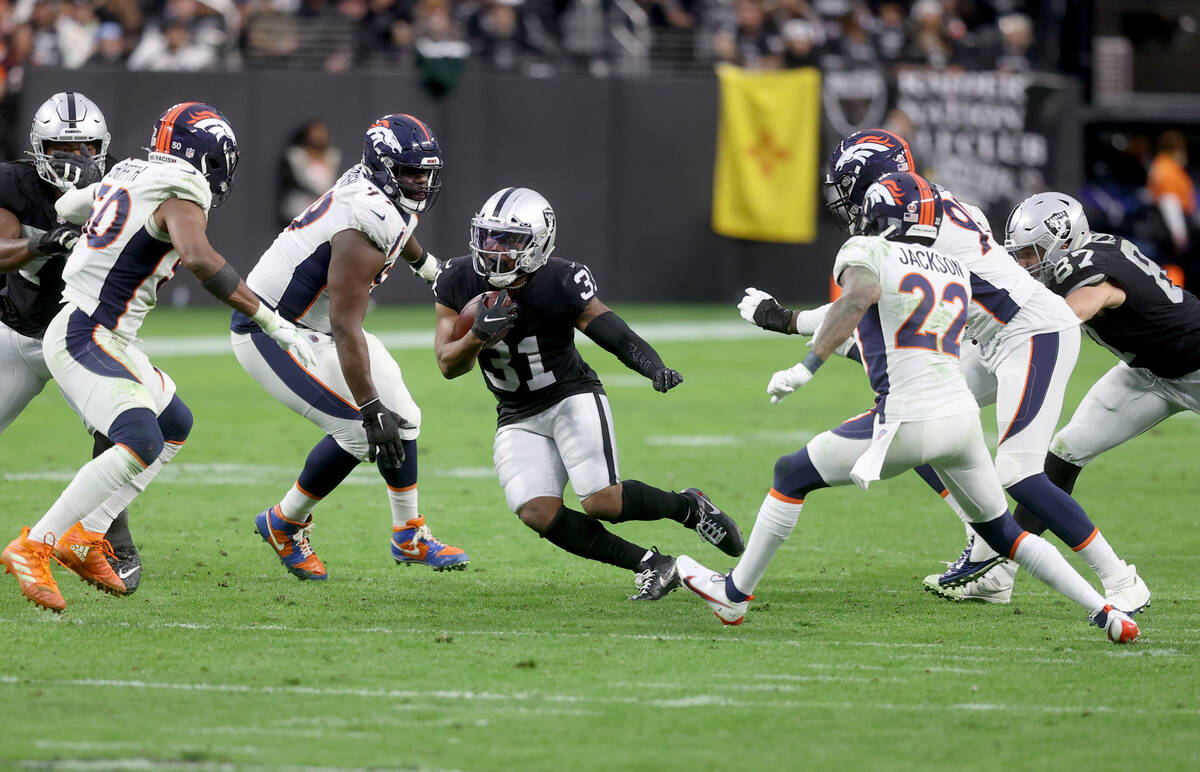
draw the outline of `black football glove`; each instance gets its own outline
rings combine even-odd
[[[76,188],[81,189],[101,180],[103,175],[93,156],[84,148],[85,155],[78,155],[61,151],[51,153],[50,167],[59,178]]]
[[[68,224],[58,226],[35,238],[29,238],[27,245],[28,253],[31,258],[62,256],[68,254],[73,248],[81,233],[80,227]]]
[[[502,290],[491,307],[478,309],[472,329],[473,333],[488,344],[500,339],[516,324],[518,317],[518,308],[516,304],[504,305],[508,297],[507,290]]]
[[[359,408],[369,444],[368,459],[373,462],[378,458],[385,466],[398,467],[405,461],[405,454],[400,433],[401,429],[414,428],[414,425],[384,406],[378,397]]]
[[[652,377],[653,388],[657,391],[664,393],[678,385],[683,381],[681,374],[670,368],[663,367],[655,372]]]

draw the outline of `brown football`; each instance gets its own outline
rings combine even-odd
[[[484,292],[470,300],[460,311],[452,332],[452,340],[458,340],[471,331],[482,302],[485,308],[489,308],[494,305],[500,292],[494,290]],[[506,296],[504,306],[512,306],[512,298]]]

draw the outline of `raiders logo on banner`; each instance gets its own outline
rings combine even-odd
[[[827,69],[823,74],[822,97],[825,117],[834,133],[840,137],[859,130],[881,125],[885,117],[888,100],[888,86],[883,73],[877,69],[865,67],[848,70]]]

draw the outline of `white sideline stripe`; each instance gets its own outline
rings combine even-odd
[[[299,468],[299,461],[296,466],[243,464],[174,462],[164,467],[154,483],[193,485],[255,485],[279,483],[294,480]],[[7,481],[39,481],[68,482],[74,479],[77,469],[60,468],[21,472],[7,472],[2,478]],[[424,476],[466,479],[487,479],[496,477],[493,467],[452,467],[443,469],[431,468],[421,471]],[[377,472],[369,465],[362,465],[341,484],[364,486],[379,486],[383,483]]]
[[[649,341],[657,343],[687,342],[717,340],[742,340],[773,335],[743,321],[707,321],[646,322],[634,325],[640,335]],[[222,335],[191,336],[160,338],[140,342],[141,350],[153,357],[189,357],[233,354],[230,339],[227,333]],[[388,349],[400,350],[433,349],[433,329],[428,330],[375,333]],[[584,335],[576,335],[576,346],[592,346],[597,345]]]
[[[270,765],[208,761],[183,761],[138,757],[119,759],[76,759],[26,760],[15,762],[23,768],[33,770],[76,770],[82,772],[161,770],[177,770],[189,772],[379,772],[391,768],[371,767],[340,767],[297,765]],[[55,748],[68,744],[81,750],[98,750],[124,748],[152,748],[157,751],[167,748],[183,751],[197,751],[207,753],[212,749],[193,746],[165,745],[145,743],[53,743],[48,747]],[[463,772],[463,770],[453,770],[421,766],[423,772]],[[250,752],[260,753],[263,748],[249,747]],[[222,750],[247,750],[234,748],[222,748]]]
[[[783,640],[776,638],[758,638],[734,628],[725,628],[712,635],[700,635],[657,633],[599,633],[535,630],[531,629],[459,630],[443,628],[396,628],[372,626],[368,627],[322,627],[319,632],[348,635],[379,634],[390,636],[405,635],[434,635],[449,634],[454,636],[529,637],[669,641],[732,642],[738,645],[777,645],[845,647],[853,646],[908,650],[913,653],[890,657],[911,658],[923,653],[943,659],[953,659],[973,661],[993,661],[994,647],[972,644],[828,640]],[[227,625],[193,622],[169,622],[135,623],[106,620],[40,616],[35,622],[45,624],[68,624],[136,629],[176,629],[221,632],[276,632],[314,634],[314,628],[283,625]],[[1006,647],[1005,652],[1027,652],[1036,655],[1028,660],[1041,664],[1077,664],[1076,660],[1035,656],[1047,650],[1040,647]],[[1127,656],[1136,656],[1143,652],[1155,656],[1183,656],[1176,650],[1139,647],[1120,650]],[[1095,637],[1068,639],[1091,648],[1108,646],[1098,632]],[[0,624],[29,624],[28,617],[0,617]],[[979,656],[946,654],[949,651],[979,651]],[[1177,643],[1196,645],[1199,641],[1178,641]]]
[[[1067,706],[990,703],[903,703],[863,701],[790,700],[751,702],[709,694],[696,694],[667,699],[647,700],[641,697],[589,696],[521,691],[508,693],[467,690],[415,690],[286,686],[252,686],[241,684],[222,684],[104,679],[30,679],[12,675],[0,675],[0,683],[82,687],[188,691],[228,694],[298,695],[328,697],[356,697],[368,699],[400,699],[411,705],[412,700],[433,699],[480,701],[540,701],[552,703],[630,705],[650,707],[679,707],[712,706],[747,708],[781,708],[872,710],[929,713],[933,711],[1028,712],[1058,714],[1089,712],[1096,713],[1133,713],[1141,715],[1200,715],[1200,709],[1152,709],[1102,705],[1071,705]]]

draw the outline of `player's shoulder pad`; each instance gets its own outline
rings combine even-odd
[[[456,309],[460,307],[455,299],[461,294],[460,285],[464,285],[468,281],[467,277],[476,275],[472,263],[472,258],[469,254],[452,258],[447,261],[433,283],[432,290],[436,301]]]
[[[148,188],[147,193],[164,199],[173,198],[190,201],[200,206],[206,214],[210,209],[212,201],[212,192],[207,180],[198,170],[182,161],[176,162],[150,162],[145,184]],[[122,162],[112,169],[107,176],[114,175],[127,163],[132,163],[133,159]],[[139,179],[134,185],[140,185],[143,181]]]
[[[334,208],[343,212],[347,225],[361,232],[386,255],[390,255],[405,234],[411,232],[417,225],[417,216],[401,212],[372,184],[351,168],[339,181],[333,190]]]
[[[21,204],[16,198],[29,199],[37,196],[37,190],[40,179],[33,164],[22,160],[0,163],[0,208],[13,210],[23,208]]]
[[[854,236],[846,240],[836,256],[833,274],[836,281],[847,267],[858,266],[866,268],[877,276],[881,275],[881,266],[884,259],[891,253],[892,245],[887,240],[877,236]]]

